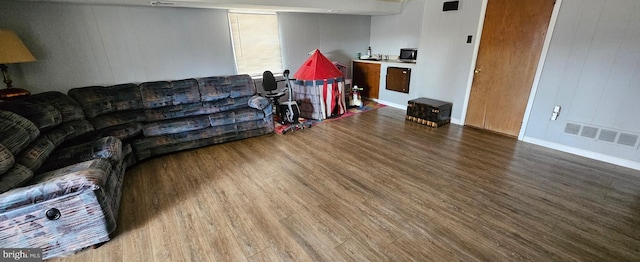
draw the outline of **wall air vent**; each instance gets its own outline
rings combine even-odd
[[[639,137],[638,135],[625,133],[621,133],[619,138],[617,142],[617,144],[628,146],[635,147]]]
[[[599,140],[607,142],[614,143],[617,136],[618,132],[611,130],[601,129],[598,139]]]
[[[564,132],[569,134],[578,135],[580,131],[581,127],[582,126],[577,124],[571,123],[567,123],[565,128]]]
[[[585,124],[579,123],[573,123],[569,122],[565,124],[564,133],[578,136],[589,139],[594,139],[598,142],[605,142],[619,145],[623,146],[636,147],[640,147],[639,143],[640,141],[640,134],[637,134],[620,130],[615,130],[605,127],[597,126],[593,126]]]
[[[584,126],[581,131],[580,136],[586,137],[589,138],[596,138],[596,136],[598,132],[598,128],[588,126]]]

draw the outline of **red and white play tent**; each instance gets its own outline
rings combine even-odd
[[[293,76],[296,80],[293,86],[294,94],[294,99],[299,102],[300,106],[301,116],[308,119],[324,119],[343,114],[346,112],[344,86],[344,76],[340,70],[317,49],[313,53],[302,65]]]

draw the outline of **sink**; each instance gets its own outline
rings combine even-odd
[[[360,60],[375,61],[380,61],[383,59],[377,58],[364,58]]]

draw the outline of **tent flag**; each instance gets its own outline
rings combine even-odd
[[[294,75],[294,78],[300,80],[317,80],[344,77],[341,71],[317,49],[312,52],[313,53],[302,65]]]

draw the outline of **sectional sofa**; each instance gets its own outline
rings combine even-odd
[[[138,84],[125,84],[107,87],[96,86],[72,89],[66,94],[55,92],[42,93],[12,101],[0,102],[0,248],[42,248],[44,259],[72,254],[84,248],[108,241],[115,230],[124,175],[127,168],[142,160],[173,152],[272,133],[274,128],[271,105],[268,99],[256,95],[256,86],[249,75],[232,75],[170,81],[149,82]]]

